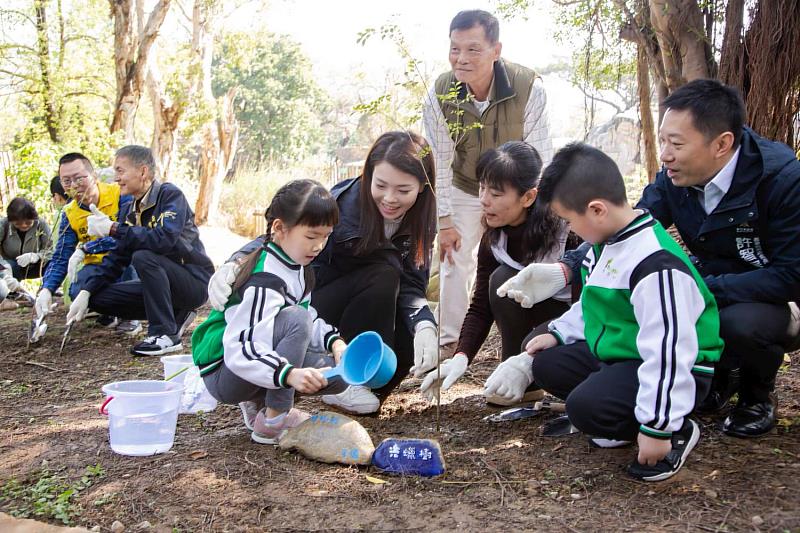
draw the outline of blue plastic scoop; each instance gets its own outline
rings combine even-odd
[[[324,377],[329,380],[337,375],[350,385],[363,385],[369,388],[379,388],[387,384],[395,374],[397,367],[397,358],[392,349],[384,343],[378,333],[372,331],[368,331],[360,334],[353,339],[343,353],[340,364],[323,372]]]

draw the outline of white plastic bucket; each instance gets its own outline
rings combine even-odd
[[[197,368],[195,367],[191,353],[165,356],[160,357],[164,370],[164,379],[173,382],[183,384],[185,388],[180,404],[179,413],[184,414],[190,414],[202,411],[206,412],[214,410],[217,405],[217,401],[207,390]]]
[[[145,456],[166,452],[173,446],[180,400],[184,387],[179,383],[150,380],[133,380],[116,382],[104,385],[101,390],[108,396],[100,409],[101,414],[107,414],[109,418],[109,440],[112,451],[122,455]]]

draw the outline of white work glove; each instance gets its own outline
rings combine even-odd
[[[10,292],[14,292],[20,289],[20,282],[14,278],[10,276],[3,279]]]
[[[3,279],[0,279],[0,302],[2,302],[8,295],[11,292],[8,287],[6,283]]]
[[[483,393],[485,397],[496,395],[512,402],[517,402],[523,398],[526,389],[534,382],[532,370],[533,357],[525,353],[510,357],[499,364],[495,371],[490,375],[485,384]]]
[[[232,286],[242,266],[235,262],[227,262],[220,266],[209,281],[208,290],[209,300],[212,307],[219,311],[223,311],[232,292]]]
[[[85,290],[81,290],[71,304],[66,319],[68,324],[75,322],[80,322],[86,315],[88,311],[88,307],[90,296],[90,292]]]
[[[519,273],[502,284],[496,291],[499,297],[507,297],[513,299],[524,308],[530,308],[534,305],[553,296],[567,285],[565,269],[560,263],[549,264],[539,263],[533,263],[522,269]]]
[[[51,312],[52,308],[52,295],[50,289],[42,288],[39,292],[36,299],[35,304],[35,308],[36,314],[38,318],[42,318]]]
[[[35,253],[26,253],[18,256],[16,259],[17,262],[20,267],[26,267],[31,264],[38,262],[40,258],[39,254]]]
[[[93,203],[89,205],[92,215],[87,217],[87,228],[89,234],[95,237],[105,237],[109,235],[111,227],[113,223],[109,216],[101,212]]]
[[[413,339],[414,349],[414,365],[409,371],[414,374],[414,378],[419,378],[428,371],[436,367],[438,355],[438,335],[436,327],[431,321],[424,321],[419,324]]]
[[[75,283],[80,265],[82,264],[85,258],[85,253],[78,247],[75,251],[71,256],[68,263],[67,277],[71,283]]]
[[[467,356],[462,353],[458,353],[451,358],[442,362],[438,371],[435,368],[428,373],[422,382],[420,387],[420,391],[431,403],[435,402],[437,396],[437,392],[440,388],[442,392],[447,391],[465,372],[469,363]]]

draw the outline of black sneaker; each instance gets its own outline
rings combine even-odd
[[[182,350],[181,338],[177,336],[159,335],[161,336],[150,336],[135,345],[131,349],[131,353],[134,355],[148,356],[161,355]]]
[[[680,431],[673,433],[671,438],[672,448],[666,457],[652,466],[639,464],[636,459],[627,467],[628,474],[637,479],[645,481],[659,481],[667,479],[675,474],[680,470],[689,454],[699,440],[700,430],[696,422],[690,419],[686,418],[683,426]]]
[[[108,315],[101,315],[96,318],[96,323],[101,326],[112,329],[116,327],[120,322],[120,318]]]

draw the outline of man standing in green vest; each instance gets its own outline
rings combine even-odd
[[[471,288],[476,268],[476,251],[483,232],[476,164],[481,154],[511,140],[526,141],[537,149],[545,165],[552,159],[552,146],[546,109],[546,96],[541,80],[534,71],[500,58],[502,45],[499,39],[499,24],[494,16],[482,10],[459,11],[450,24],[450,45],[449,60],[453,70],[438,77],[426,100],[423,119],[427,138],[433,148],[436,164],[436,187],[439,222],[440,268],[440,343],[448,347],[456,342],[469,304]],[[415,370],[418,375],[436,365],[434,360],[422,366],[417,364]]]

